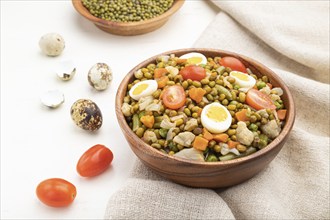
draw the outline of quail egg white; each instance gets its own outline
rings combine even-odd
[[[103,120],[101,111],[97,105],[93,101],[86,99],[78,99],[71,107],[71,108],[70,112],[72,120],[74,121],[77,126],[85,130],[94,131],[99,129],[102,125]]]
[[[203,54],[195,52],[190,52],[192,53],[188,53],[183,55],[178,58],[183,59],[187,59],[187,61],[189,64],[193,64],[197,65],[202,64],[207,64],[207,59]]]
[[[227,108],[220,104],[221,103],[214,102],[204,107],[201,114],[201,120],[202,124],[206,129],[212,133],[220,133],[224,132],[231,126],[232,118],[232,117]]]
[[[158,85],[156,80],[145,80],[137,83],[130,89],[129,94],[133,99],[138,101],[140,98],[145,97],[151,95],[157,90],[158,86]]]
[[[229,75],[235,79],[235,84],[239,85],[240,87],[245,89],[247,90],[251,88],[256,84],[256,80],[251,76],[248,74],[242,72],[236,71],[231,71]]]
[[[40,38],[39,42],[39,46],[43,53],[47,55],[48,56],[57,56],[61,54],[65,47],[65,43],[63,37],[60,35],[56,33],[47,33]]]
[[[61,91],[57,90],[51,90],[42,94],[40,98],[42,103],[46,106],[52,108],[57,108],[59,106],[64,103],[64,95]]]

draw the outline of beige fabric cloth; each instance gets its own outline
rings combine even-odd
[[[111,196],[105,214],[105,219],[330,219],[329,190],[330,101],[329,92],[329,1],[320,2],[268,1],[261,2],[241,1],[212,1],[222,10],[197,41],[195,47],[207,47],[228,50],[249,56],[269,66],[285,81],[292,93],[295,100],[297,116],[295,124],[288,140],[279,154],[262,172],[248,181],[236,186],[225,189],[216,190],[188,188],[168,181],[158,176],[138,161],[130,178],[122,189]]]

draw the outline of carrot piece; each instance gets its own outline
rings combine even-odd
[[[249,117],[247,115],[247,109],[243,109],[240,111],[235,113],[236,119],[239,121],[249,121]]]
[[[194,141],[192,145],[195,149],[203,151],[207,148],[208,144],[209,141],[206,139],[202,137],[198,136],[194,139]]]
[[[199,108],[197,112],[199,117],[200,115],[201,117],[202,110],[204,109],[200,108]]]
[[[158,88],[162,88],[166,86],[168,81],[169,81],[169,80],[168,76],[163,76],[161,77],[156,79],[158,86]]]
[[[156,68],[154,71],[154,79],[157,79],[162,77],[165,76],[166,73],[168,72],[166,68]]]
[[[280,120],[284,120],[286,117],[287,110],[285,109],[281,109],[277,111],[277,115]]]
[[[185,63],[187,60],[188,59],[180,59],[180,58],[176,60],[176,63],[179,64]]]
[[[235,141],[229,140],[227,143],[229,148],[232,149],[232,148],[236,148],[236,146],[240,143]]]
[[[228,134],[224,133],[220,133],[222,134],[217,134],[213,135],[213,139],[218,142],[227,142],[229,137]]]
[[[203,136],[205,139],[209,141],[213,139],[213,135],[205,128],[203,128]]]
[[[154,116],[152,115],[145,115],[141,117],[140,120],[147,128],[152,128],[154,124]]]
[[[266,83],[266,84],[271,90],[273,87],[274,86],[270,83]]]
[[[192,87],[194,88],[189,89],[189,97],[198,103],[202,101],[204,94],[206,94],[206,91],[204,89],[200,88],[196,88]]]

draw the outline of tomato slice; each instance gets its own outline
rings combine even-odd
[[[231,68],[231,70],[235,71],[239,71],[242,72],[247,73],[247,71],[245,65],[238,59],[234,57],[229,57],[230,56],[226,57],[222,57],[219,62],[220,62],[220,65]]]
[[[174,86],[170,86],[164,89],[162,96],[162,99],[164,104],[167,108],[174,109],[178,109],[185,105],[186,99],[186,97],[185,92],[183,87],[179,85],[172,85]]]
[[[180,72],[179,72],[182,76],[184,80],[191,79],[191,80],[200,81],[206,77],[206,71],[203,67],[195,65],[189,65],[180,70]]]
[[[111,163],[113,159],[113,154],[111,150],[105,146],[100,144],[97,144],[87,150],[80,158],[78,162],[76,167],[77,171],[81,176],[86,177],[91,177],[99,175],[107,169]]]
[[[257,110],[266,109],[276,109],[276,107],[273,102],[269,96],[263,93],[256,89],[250,89],[247,93],[246,97],[246,101],[248,105]]]

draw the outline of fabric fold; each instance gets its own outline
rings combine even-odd
[[[330,107],[329,50],[329,2],[314,1],[211,1],[222,10],[209,25],[193,46],[200,48],[212,48],[231,51],[250,57],[269,67],[282,78],[292,93],[296,107],[296,120],[291,133],[282,150],[272,162],[261,172],[251,179],[241,184],[224,189],[213,190],[191,188],[179,185],[164,179],[149,169],[137,159],[131,176],[123,187],[110,197],[105,214],[105,219],[330,219],[329,188]]]

